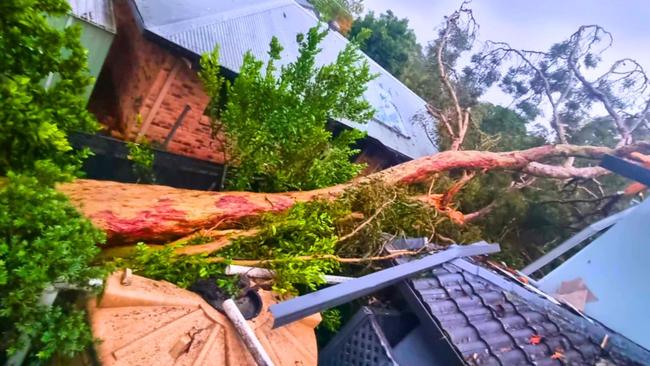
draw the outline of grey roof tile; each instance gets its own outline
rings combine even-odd
[[[585,319],[513,284],[494,272],[489,273],[499,280],[483,278],[488,272],[478,269],[469,260],[459,259],[436,267],[430,271],[428,276],[412,279],[411,283],[417,294],[468,364],[478,365],[597,365],[642,365],[650,363],[650,353],[627,339],[598,324],[591,324]],[[600,343],[604,334],[608,334],[612,340],[605,350],[601,350]],[[532,335],[542,336],[539,344],[531,344]],[[556,351],[562,354],[562,360],[551,357]]]

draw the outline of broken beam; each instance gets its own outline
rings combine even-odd
[[[498,244],[489,244],[484,241],[469,245],[454,245],[443,251],[431,254],[419,259],[395,266],[361,277],[354,279],[276,304],[270,306],[269,309],[274,317],[273,329],[301,319],[308,316],[365,296],[392,285],[421,272],[456,258],[494,253],[500,250]]]

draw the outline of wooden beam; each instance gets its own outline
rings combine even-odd
[[[151,109],[147,115],[145,120],[140,127],[135,140],[138,141],[145,135],[157,113],[164,99],[167,94],[172,83],[175,79],[178,72],[184,63],[179,60],[176,60],[175,64],[174,64],[153,104]]]

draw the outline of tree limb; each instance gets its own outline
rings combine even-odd
[[[535,176],[566,179],[575,177],[590,178],[608,173],[604,169],[597,167],[582,168],[555,166],[543,162],[553,158],[577,157],[600,160],[606,153],[625,157],[632,152],[650,153],[650,141],[613,149],[604,147],[565,145],[547,145],[519,151],[505,152],[465,151],[447,151],[406,162],[379,172],[336,186],[310,191],[280,193],[224,192],[195,191],[156,185],[145,185],[89,180],[79,180],[58,185],[58,190],[67,195],[75,206],[97,226],[106,232],[109,244],[122,245],[143,241],[149,243],[165,243],[186,236],[203,228],[211,228],[220,222],[224,222],[222,229],[240,227],[241,221],[253,219],[267,212],[282,212],[297,203],[318,199],[335,199],[348,188],[375,181],[380,181],[388,185],[429,184],[432,177],[439,173],[454,170],[499,170],[522,171]]]

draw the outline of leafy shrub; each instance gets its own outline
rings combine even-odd
[[[328,32],[315,27],[305,35],[300,34],[297,38],[299,53],[297,60],[279,68],[275,65],[281,58],[282,47],[274,37],[270,44],[269,61],[265,64],[249,52],[245,54],[239,75],[231,85],[220,76],[219,54],[218,49],[202,57],[200,76],[211,101],[207,111],[213,120],[220,120],[225,127],[229,155],[237,169],[229,184],[232,189],[258,190],[267,192],[311,189],[333,185],[350,179],[359,173],[364,166],[349,161],[358,151],[351,146],[365,134],[355,129],[346,130],[335,136],[327,128],[328,118],[341,118],[363,123],[372,118],[374,112],[363,96],[367,83],[375,77],[370,74],[368,65],[354,44],[350,43],[338,56],[335,62],[321,67],[316,67],[316,58],[320,50],[318,46]],[[226,101],[221,97],[225,87]]]
[[[266,215],[262,220],[260,233],[256,236],[237,239],[230,245],[216,255],[237,259],[273,259],[262,266],[272,269],[276,273],[273,290],[281,294],[297,294],[297,289],[293,286],[300,283],[313,291],[320,285],[324,284],[324,275],[333,272],[339,268],[338,262],[325,258],[317,258],[320,256],[336,254],[336,247],[338,240],[335,222],[337,218],[344,216],[349,212],[346,207],[335,202],[316,201],[296,204],[285,213]],[[314,256],[315,258],[308,260],[301,259],[300,256]]]
[[[199,279],[204,278],[213,277],[224,272],[224,264],[210,263],[206,260],[207,255],[177,255],[174,251],[177,247],[170,245],[160,249],[151,248],[142,243],[136,245],[135,251],[130,257],[117,260],[116,266],[122,268],[126,267],[130,268],[139,275],[158,280],[164,280],[184,288],[187,288]]]
[[[318,327],[323,327],[331,332],[336,332],[340,329],[341,325],[341,313],[339,309],[328,309],[321,313],[322,320]]]
[[[47,359],[57,352],[68,356],[83,349],[92,338],[83,313],[57,305],[48,309],[38,303],[44,289],[55,282],[63,282],[81,285],[87,284],[90,278],[101,277],[102,273],[99,269],[88,265],[99,251],[96,244],[104,241],[104,234],[95,228],[70,205],[66,197],[51,187],[45,186],[34,177],[9,173],[7,184],[0,188],[0,335],[0,346],[11,353],[21,346],[18,340],[21,333],[31,337],[32,347],[38,358]]]
[[[0,2],[0,90],[0,147],[0,175],[6,175],[8,171],[33,171],[35,162],[46,159],[53,162],[70,177],[80,165],[80,158],[85,152],[74,154],[66,138],[68,132],[76,130],[90,132],[95,132],[99,125],[86,109],[86,105],[83,95],[91,80],[87,72],[86,51],[79,42],[81,28],[74,26],[59,31],[48,24],[47,16],[63,16],[70,10],[66,0],[11,0]],[[57,81],[48,84],[48,79]]]
[[[151,183],[155,182],[155,177],[153,171],[154,157],[155,159],[154,151],[148,143],[143,141],[141,142],[127,142],[127,147],[129,152],[128,159],[133,162],[133,172],[138,178],[138,182],[142,182]]]
[[[54,189],[55,183],[71,179],[77,174],[86,151],[74,153],[66,135],[74,130],[94,132],[99,126],[86,109],[84,93],[91,80],[87,72],[86,51],[80,44],[80,27],[74,26],[59,30],[49,24],[47,20],[65,16],[71,10],[66,0],[0,0],[0,143],[0,176],[7,176],[0,183],[0,350],[10,355],[30,341],[31,345],[30,364],[43,362],[55,354],[70,356],[90,345],[92,337],[83,312],[62,301],[47,309],[38,303],[44,289],[57,282],[86,285],[88,278],[103,275],[91,262],[100,249],[95,245],[104,242],[104,236],[74,209],[65,197]]]

